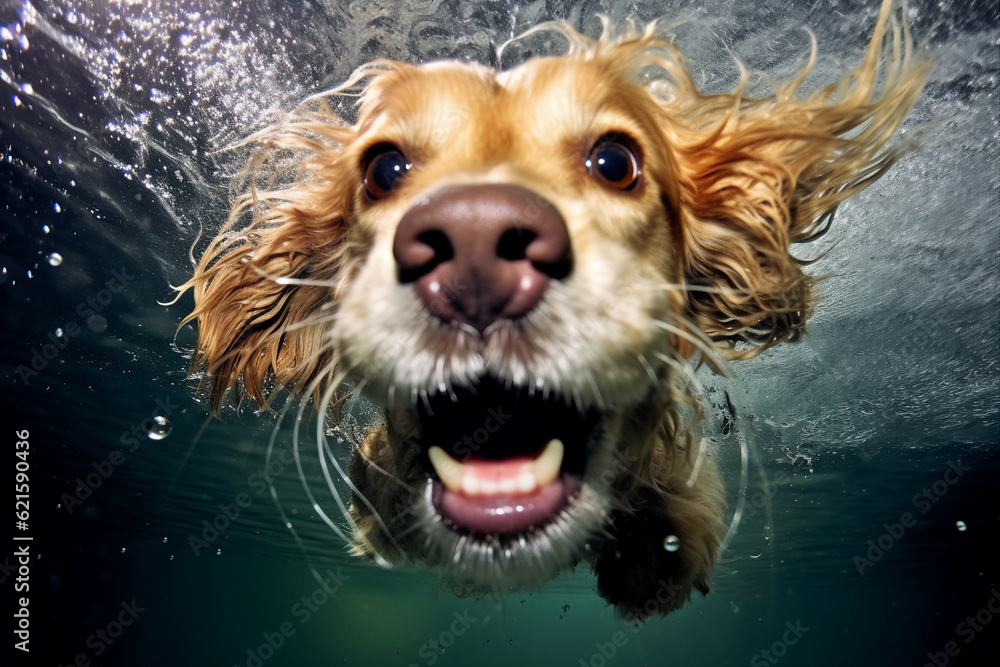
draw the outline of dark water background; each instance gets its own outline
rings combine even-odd
[[[287,111],[303,95],[330,87],[373,56],[415,61],[444,56],[487,59],[494,45],[547,18],[565,17],[592,30],[598,10],[616,19],[692,16],[677,34],[706,90],[725,89],[736,77],[733,54],[753,69],[781,76],[801,65],[808,45],[802,26],[813,29],[823,58],[808,86],[818,87],[860,56],[874,21],[877,3],[854,0],[804,2],[370,3],[302,2],[1,2],[0,10],[0,401],[4,479],[16,473],[15,430],[30,431],[30,524],[20,532],[8,514],[0,558],[5,642],[14,645],[18,548],[30,543],[30,655],[14,651],[4,665],[386,665],[987,665],[1000,656],[1000,594],[998,590],[1000,343],[999,9],[995,0],[953,3],[911,2],[908,15],[916,35],[942,57],[904,132],[924,131],[922,147],[839,212],[833,231],[803,256],[825,255],[813,272],[824,275],[823,300],[806,340],[736,366],[731,381],[705,376],[714,417],[705,427],[719,447],[733,511],[742,506],[742,518],[720,561],[712,594],[638,630],[614,618],[582,569],[541,589],[499,599],[458,598],[425,572],[379,570],[351,561],[321,515],[338,516],[335,502],[321,482],[304,491],[294,464],[273,467],[279,503],[259,480],[277,419],[246,410],[211,421],[184,371],[193,331],[175,328],[192,303],[162,306],[191,271],[187,253],[201,226],[211,234],[225,216],[227,180],[242,156],[219,150]],[[321,480],[314,440],[304,435],[303,473],[306,480]],[[275,462],[292,446],[289,416],[274,436]],[[153,415],[167,418],[171,433],[158,441],[145,435]],[[321,591],[311,569],[341,582],[332,597]],[[239,518],[223,522],[220,515],[240,503]],[[91,495],[68,503],[83,483]],[[727,391],[736,415],[723,414]],[[203,522],[226,526],[213,536]]]

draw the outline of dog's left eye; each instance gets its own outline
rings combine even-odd
[[[631,148],[619,141],[611,139],[605,139],[597,143],[591,151],[585,163],[589,173],[598,180],[615,189],[624,191],[632,189],[638,181],[639,173],[639,167],[637,158]]]
[[[393,147],[387,147],[369,159],[364,182],[367,194],[374,199],[381,199],[389,195],[396,187],[412,166],[401,151]]]

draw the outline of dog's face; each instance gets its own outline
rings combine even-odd
[[[900,155],[884,147],[922,87],[928,67],[879,56],[891,20],[887,1],[866,61],[841,86],[801,101],[791,95],[800,78],[765,100],[750,100],[741,91],[709,97],[698,92],[677,49],[650,30],[618,39],[590,40],[561,25],[572,46],[564,57],[534,59],[506,73],[458,62],[415,66],[382,62],[363,68],[338,94],[361,88],[357,123],[346,124],[323,99],[289,121],[258,136],[260,148],[247,169],[250,190],[235,201],[229,223],[208,248],[192,281],[200,334],[194,365],[208,370],[214,410],[234,385],[264,405],[273,385],[320,397],[321,412],[343,381],[381,407],[385,418],[353,453],[348,472],[355,551],[381,562],[430,564],[461,584],[503,591],[542,581],[584,560],[597,571],[599,592],[626,614],[664,613],[681,605],[693,588],[706,592],[720,538],[721,494],[711,453],[694,446],[677,410],[692,358],[742,357],[799,334],[812,308],[811,285],[788,246],[822,234],[837,204],[866,185]]]
[[[501,384],[543,388],[588,406],[632,404],[648,393],[651,369],[664,365],[653,355],[669,353],[674,344],[655,323],[668,321],[683,308],[683,297],[661,286],[680,283],[676,172],[643,88],[612,74],[602,62],[543,59],[501,76],[483,68],[454,64],[394,70],[379,77],[373,99],[363,107],[359,136],[343,159],[353,166],[357,234],[365,238],[364,256],[344,290],[333,331],[334,343],[346,368],[366,379],[366,393],[385,406],[395,396],[403,407],[414,398],[470,386],[489,374]]]
[[[661,417],[648,421],[654,406],[662,409],[672,360],[683,346],[669,328],[682,329],[684,296],[675,286],[681,283],[676,173],[649,94],[605,60],[538,59],[505,74],[459,63],[396,69],[381,76],[362,108],[358,137],[343,158],[353,169],[357,234],[367,240],[354,273],[345,283],[331,335],[343,368],[366,396],[385,408],[389,436],[372,440],[361,456],[392,466],[392,479],[372,481],[395,486],[389,517],[389,533],[406,542],[406,556],[445,567],[460,579],[498,587],[535,582],[574,565],[600,530],[614,501],[607,489],[650,463],[650,433]],[[617,456],[642,460],[607,476]],[[380,535],[371,538],[377,552],[386,540]]]

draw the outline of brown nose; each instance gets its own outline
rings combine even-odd
[[[405,213],[397,228],[393,248],[401,283],[413,283],[420,298],[431,312],[445,321],[460,321],[482,332],[498,319],[522,317],[539,303],[550,279],[563,279],[571,269],[571,249],[569,235],[563,218],[547,199],[525,188],[506,184],[482,184],[446,188],[417,203]]]

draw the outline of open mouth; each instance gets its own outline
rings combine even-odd
[[[519,534],[543,527],[557,518],[578,496],[590,451],[599,438],[601,415],[595,408],[575,406],[561,396],[525,387],[510,387],[488,376],[472,387],[436,394],[417,404],[425,463],[432,476],[432,500],[435,510],[451,530],[480,535]]]

